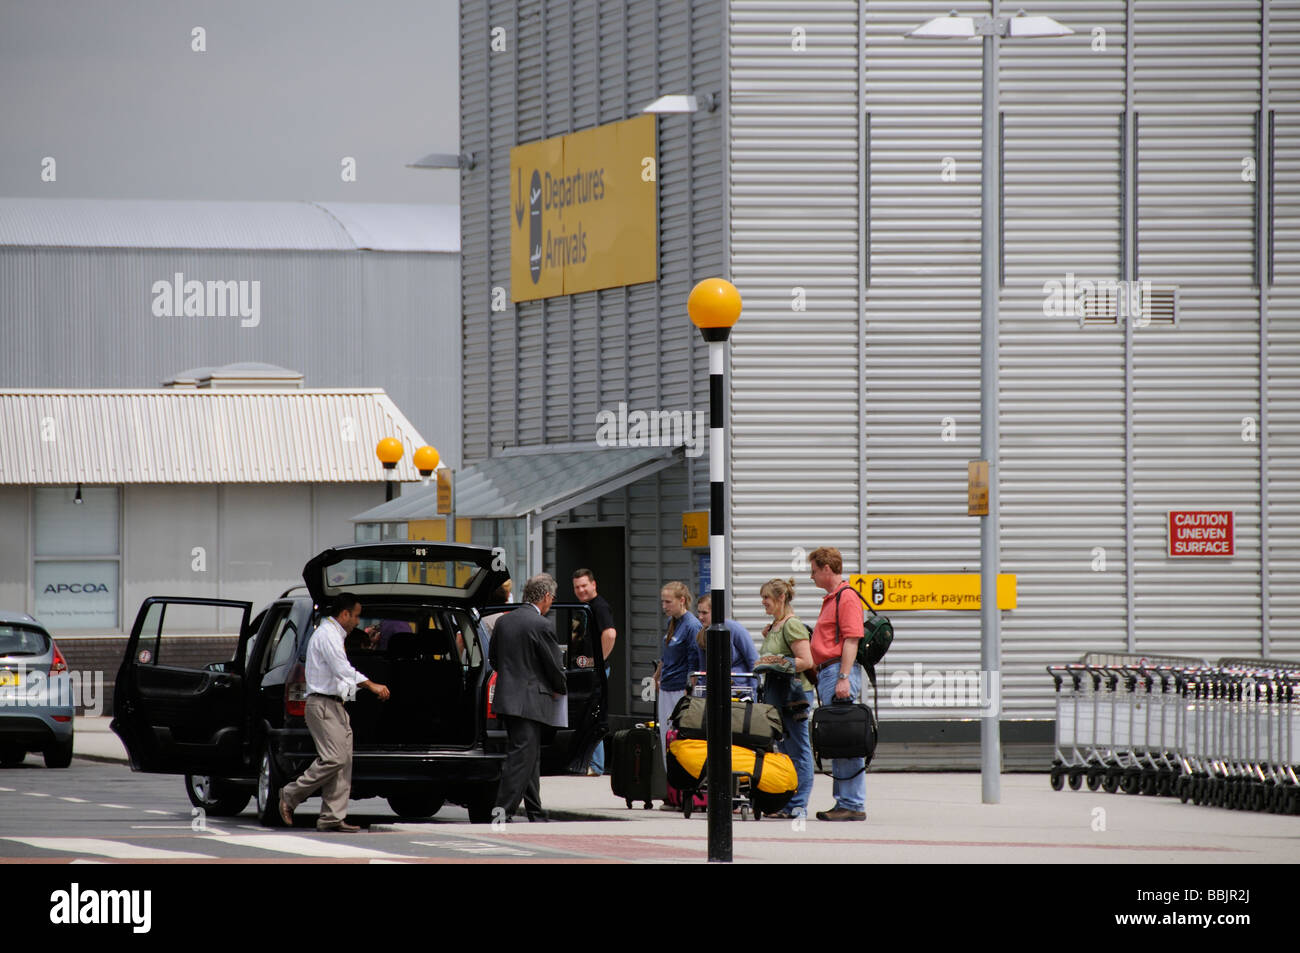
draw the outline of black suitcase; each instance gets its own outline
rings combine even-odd
[[[643,801],[646,809],[652,808],[655,799],[664,800],[666,796],[666,781],[664,761],[660,746],[660,741],[657,729],[640,726],[614,732],[612,736],[611,789],[616,796],[623,798],[630,809],[635,801]]]
[[[813,749],[818,759],[851,758],[864,758],[868,766],[873,756],[878,740],[878,726],[872,708],[862,703],[836,700],[832,704],[819,706],[813,714],[810,734]]]

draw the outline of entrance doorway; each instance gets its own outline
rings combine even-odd
[[[556,527],[556,576],[559,587],[558,601],[573,601],[572,574],[578,568],[589,568],[595,575],[598,594],[608,601],[619,634],[610,660],[608,713],[625,715],[629,710],[629,647],[624,528],[620,526],[598,526],[570,525]]]

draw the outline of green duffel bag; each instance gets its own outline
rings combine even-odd
[[[732,744],[763,751],[771,751],[783,734],[782,722],[779,709],[769,704],[732,700],[731,705],[731,724]],[[707,735],[706,714],[706,699],[692,697],[688,695],[679,700],[669,720],[680,737],[688,739],[705,739]]]

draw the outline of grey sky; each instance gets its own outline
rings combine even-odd
[[[455,0],[0,0],[0,195],[34,197],[311,200],[390,202],[458,202],[458,173],[404,168],[426,152],[458,150],[458,30]],[[347,155],[356,158],[357,182],[341,181],[341,160]],[[41,181],[41,162],[48,155],[57,161],[57,182]],[[192,28],[205,27],[207,52],[191,51]]]

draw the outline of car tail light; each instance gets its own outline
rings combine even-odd
[[[301,717],[305,716],[305,704],[308,692],[306,682],[305,667],[300,663],[295,665],[290,674],[286,687],[284,706],[286,716],[292,716]]]
[[[49,673],[51,676],[68,672],[68,667],[65,658],[59,649],[56,643],[52,642],[53,656]]]
[[[493,710],[493,706],[497,677],[497,673],[493,672],[489,680],[487,689],[486,712],[486,718],[492,720],[496,718]]]

